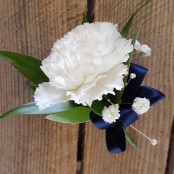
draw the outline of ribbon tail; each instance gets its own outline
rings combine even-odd
[[[117,125],[111,128],[106,129],[106,143],[108,151],[112,154],[117,153],[118,153],[122,152],[126,150],[126,143],[124,131],[122,125],[119,123],[117,123]]]

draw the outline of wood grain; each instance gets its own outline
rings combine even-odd
[[[174,1],[170,0],[151,0],[149,4],[141,12],[136,18],[132,29],[130,37],[142,18],[143,20],[142,30],[140,34],[139,41],[143,43],[147,43],[152,49],[152,56],[149,58],[144,58],[134,61],[137,63],[150,69],[144,81],[145,84],[163,91],[166,95],[165,101],[154,107],[137,122],[133,125],[151,137],[158,139],[158,145],[155,147],[150,145],[149,141],[148,141],[137,133],[130,129],[130,132],[138,144],[138,150],[134,150],[128,145],[126,152],[119,154],[111,155],[107,152],[105,144],[105,132],[97,130],[91,123],[86,124],[85,144],[83,164],[82,165],[82,173],[85,174],[149,174],[164,174],[166,169],[166,165],[169,146],[172,123],[174,113],[173,109],[174,103],[173,99],[174,93],[174,83],[173,79],[174,73],[173,55],[174,51]],[[95,10],[95,21],[110,21],[119,24],[120,29],[125,23],[133,10],[135,10],[141,1],[139,0],[133,0],[129,1],[125,0],[97,0]]]
[[[174,49],[174,0],[151,0],[150,4],[136,17],[130,37],[142,18],[143,24],[139,40],[143,43],[147,43],[152,47],[153,53],[151,57],[137,60],[135,62],[149,68],[149,72],[144,82],[146,84],[162,91],[167,95],[165,101],[154,107],[137,122],[134,125],[149,136],[157,138],[159,143],[156,147],[151,146],[149,142],[132,130],[128,129],[132,135],[136,140],[139,147],[138,150],[133,150],[129,145],[126,152],[121,154],[113,155],[108,154],[105,145],[105,136],[104,131],[99,131],[90,123],[86,124],[85,133],[79,134],[80,136],[84,136],[85,141],[84,148],[84,153],[79,151],[81,159],[83,158],[82,165],[77,160],[77,146],[79,125],[72,125],[60,124],[45,120],[44,116],[16,116],[0,120],[0,174],[75,174],[78,168],[78,173],[89,174],[165,174],[169,174],[174,173],[172,166],[173,156],[173,138],[170,142],[172,122],[174,113],[173,109],[174,83],[173,79],[174,71],[173,57]],[[86,0],[29,0],[0,0],[0,50],[6,50],[20,52],[41,58],[42,59],[47,56],[52,45],[55,41],[72,28],[81,23],[82,14],[85,8]],[[11,108],[32,100],[32,91],[28,88],[27,81],[13,68],[6,61],[0,60],[0,112],[4,112]],[[119,30],[124,25],[131,13],[139,4],[141,0],[96,0],[95,9],[95,17],[96,21],[110,21],[119,24]],[[169,152],[169,143],[171,142],[170,148]]]
[[[78,125],[70,125],[60,124],[46,120],[43,116],[16,116],[0,120],[0,174],[63,174],[76,174],[77,156]],[[78,24],[81,23],[82,15],[85,8],[85,0],[80,1],[74,0],[29,0],[0,0],[0,50],[8,50],[28,54],[42,59],[46,57],[49,53],[53,43],[65,33]],[[27,81],[13,68],[6,62],[0,59],[0,112],[2,113],[25,102],[33,101],[32,95],[33,96],[31,89],[28,88]]]
[[[166,173],[164,174],[174,174],[174,121],[173,119],[173,124],[171,134],[170,145],[168,153],[168,157],[166,169]]]

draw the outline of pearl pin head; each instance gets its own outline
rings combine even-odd
[[[156,143],[158,143],[156,139],[152,139],[151,142],[151,144],[154,146],[158,144]]]

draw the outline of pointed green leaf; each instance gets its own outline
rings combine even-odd
[[[132,41],[133,46],[135,46],[135,44],[137,40],[141,29],[142,23],[142,21],[141,21],[138,27],[137,28],[137,29],[134,34]]]
[[[84,107],[75,107],[71,109],[63,112],[59,112],[54,114],[48,115],[46,118],[49,120],[58,122],[67,123],[72,123],[70,124],[77,123],[82,123],[90,120],[89,116],[90,114],[90,110],[91,112],[90,108]]]
[[[4,51],[0,51],[0,57],[3,58],[8,61],[21,73],[31,82],[32,82],[32,84],[36,86],[41,83],[49,81],[48,80],[48,79],[45,74],[44,74],[40,68],[41,64],[41,61],[37,59],[30,56],[25,55],[17,53]]]
[[[120,103],[121,101],[122,96],[124,92],[124,87],[121,91],[115,90],[116,96],[114,100],[112,101],[115,103]],[[141,22],[138,27],[135,33],[134,34],[132,41],[132,45],[134,46],[138,37],[141,27],[142,22]],[[133,52],[132,52],[128,55],[130,56],[127,62],[126,61],[126,66],[127,64],[129,68],[130,66],[133,54]],[[123,80],[125,85],[123,86],[126,86],[127,81],[128,77],[128,76],[129,75],[125,76]]]
[[[91,106],[91,110],[96,113],[96,114],[101,116],[102,115],[102,111],[104,107],[108,105],[107,101],[103,99],[104,100],[99,101],[97,100],[93,101],[92,105]]]
[[[133,14],[123,29],[121,33],[122,36],[125,37],[126,37],[128,33],[131,26],[131,24],[133,20],[133,19],[136,15],[150,0],[147,0],[143,2],[145,3],[141,5],[143,6],[140,6],[140,9],[139,7],[135,13],[133,13]],[[121,102],[121,98],[123,94],[124,90],[124,87],[121,91],[115,90],[116,95],[115,98],[114,100],[113,98],[113,103],[119,103]],[[142,21],[141,21],[137,29],[134,34],[132,41],[132,45],[134,46],[138,38],[139,33],[141,29]],[[133,53],[132,51],[129,55],[129,57],[128,61],[124,64],[128,65],[129,68],[132,60]],[[128,77],[128,76],[129,75],[125,76],[123,80],[125,85],[123,86],[126,86],[127,81]]]
[[[86,11],[83,13],[82,24],[87,23],[87,20]]]
[[[132,43],[132,44],[134,47],[137,40],[141,29],[142,23],[142,21],[141,21],[138,27],[133,36]],[[131,52],[130,55],[130,57],[126,63],[130,68],[131,59],[132,61],[133,52]]]
[[[50,114],[58,112],[67,110],[73,108],[74,106],[71,102],[67,102],[61,103],[45,109],[41,111],[40,111],[38,107],[34,102],[29,102],[31,103],[28,103],[13,109],[1,115],[0,114],[0,118],[2,118],[13,115],[24,114]]]
[[[133,139],[130,135],[126,130],[125,128],[124,131],[126,139],[129,143],[134,149],[137,149],[137,145]]]
[[[137,13],[141,10],[141,8],[145,6],[150,0],[149,0],[145,2],[145,4],[140,7],[132,16],[124,28],[121,33],[123,37],[126,37],[129,31],[131,24],[133,20],[133,19]],[[115,91],[116,94],[115,99],[113,99],[113,103],[119,103],[121,102],[121,98],[123,94],[124,90],[124,87],[121,91],[115,90]],[[134,34],[132,41],[132,45],[134,46],[138,38],[139,33],[141,29],[142,21],[141,21],[137,29]],[[128,65],[129,68],[132,60],[133,53],[132,51],[129,55],[129,57],[128,61],[124,64]],[[128,76],[129,75],[125,76],[123,80],[125,85],[123,86],[126,86],[127,81],[128,77]]]
[[[124,27],[121,32],[122,37],[126,38],[128,34],[132,23],[134,18],[140,10],[150,2],[150,0],[143,0],[142,5],[133,13]]]

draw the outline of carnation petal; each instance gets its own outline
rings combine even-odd
[[[65,91],[58,89],[57,89],[49,84],[50,83],[43,83],[39,85],[39,86],[36,90],[34,95],[34,99],[37,106],[38,104],[39,109],[42,110],[46,108],[54,105],[60,103],[70,100],[69,99],[68,95],[67,97]]]
[[[121,90],[124,86],[123,80],[124,76],[122,76],[128,74],[128,68],[124,64],[120,64],[111,69],[111,70],[104,74],[102,75],[106,75],[105,77],[98,80],[95,85],[84,92],[82,93],[86,94],[85,93],[88,95],[82,95],[84,96],[79,97],[79,103],[81,103],[86,104],[82,101],[85,101],[90,107],[92,103],[92,101],[97,100],[102,100],[102,95],[110,93],[111,94],[115,94],[113,90],[114,88],[118,90]]]

